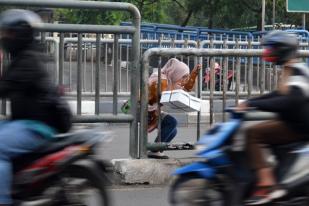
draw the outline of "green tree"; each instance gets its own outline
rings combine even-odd
[[[190,25],[195,26],[199,26],[211,28],[223,28],[227,29],[236,28],[241,28],[253,26],[256,26],[257,30],[261,30],[261,20],[262,0],[112,0],[132,3],[139,9],[142,16],[142,22],[159,23],[176,24],[174,25],[186,26]],[[91,10],[56,9],[56,14],[57,20],[73,23],[102,24],[118,24],[122,21],[130,21],[128,13],[122,12],[112,12],[106,11],[106,12]],[[297,13],[288,13],[286,10],[286,0],[276,0],[276,22],[279,23],[301,25],[301,14]],[[266,24],[272,24],[272,6],[273,0],[266,0]]]

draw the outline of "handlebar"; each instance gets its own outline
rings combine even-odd
[[[225,111],[226,112],[230,113],[232,116],[232,118],[242,119],[245,121],[255,121],[268,120],[275,119],[279,116],[275,113],[271,112],[266,112],[255,109],[257,108],[251,107],[247,108],[246,110],[240,111],[235,110],[235,107],[228,107],[230,108],[226,108]]]

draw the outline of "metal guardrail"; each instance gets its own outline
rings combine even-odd
[[[250,31],[252,32],[246,31],[229,30],[221,29],[211,29],[204,27],[188,26],[184,27],[176,25],[167,24],[149,23],[141,23],[141,37],[145,39],[160,39],[158,38],[167,39],[188,39],[197,41],[210,40],[208,39],[220,40],[224,39],[233,40],[238,39],[241,41],[246,41],[250,39],[258,40],[258,39],[269,31]],[[284,29],[287,31],[297,33],[301,37],[302,41],[308,41],[308,31],[299,29]],[[129,22],[122,22],[121,25],[129,26],[132,24]]]
[[[252,37],[252,34],[249,32],[233,31],[229,30],[217,29],[209,29],[205,27],[201,27],[189,26],[184,27],[176,25],[165,24],[149,23],[143,23],[141,26],[141,37],[151,39],[160,39],[158,38],[167,39],[178,39],[176,40],[186,39],[198,41],[199,40],[205,40],[210,39],[210,36],[217,40],[221,40],[226,37],[231,40],[237,38],[242,40],[246,40],[248,38]],[[121,25],[127,26],[132,25],[128,22],[122,22]]]
[[[76,95],[76,82],[74,69],[77,68],[78,38],[71,38],[65,37],[62,41],[63,48],[59,49],[49,49],[55,52],[53,56],[58,57],[53,62],[57,63],[56,70],[52,72],[54,74],[56,83],[61,82],[69,88],[68,92],[68,96],[73,97]],[[140,49],[141,53],[145,52],[147,48],[197,48],[238,49],[256,49],[260,48],[260,42],[254,41],[239,41],[238,39],[231,41],[227,39],[221,40],[216,40],[212,39],[199,42],[188,40],[140,39]],[[241,83],[240,94],[247,94],[247,71],[251,64],[253,64],[253,71],[255,76],[253,83],[252,94],[257,94],[269,91],[274,87],[274,79],[278,78],[274,68],[272,64],[263,62],[258,56],[251,59],[247,57],[240,57],[241,69]],[[95,67],[97,58],[96,54],[97,48],[95,38],[85,38],[82,38],[82,64],[81,68],[82,90],[83,97],[87,96],[88,97],[95,97],[95,84],[96,72]],[[110,97],[110,93],[114,90],[110,83],[113,78],[113,67],[115,52],[114,39],[110,39],[100,38],[100,77],[105,80],[100,84],[100,97]],[[118,44],[118,55],[120,63],[118,78],[118,94],[122,96],[128,96],[130,93],[130,81],[129,58],[132,52],[132,43],[131,39],[119,39]],[[236,57],[228,57],[227,63],[229,72],[235,73]],[[46,37],[46,41],[49,41],[51,47],[59,48],[61,38],[55,37],[54,38]],[[202,95],[205,99],[209,94],[209,83],[202,82]],[[184,56],[177,56],[183,61],[192,67],[195,58]],[[209,58],[204,59],[203,75],[205,75],[206,69],[210,69],[210,63]],[[228,92],[236,90],[236,85],[235,78],[231,78],[231,82]],[[219,81],[220,88],[214,92],[215,96],[222,94],[222,77]],[[309,46],[309,42],[300,42],[301,49],[307,49]],[[222,57],[215,57],[214,60],[223,66],[224,62]],[[57,71],[61,61],[63,66],[62,71]],[[266,78],[264,85],[260,83],[262,78]],[[59,59],[59,54],[64,59]],[[215,76],[216,81],[219,76]],[[65,77],[62,73],[66,73]],[[51,68],[53,65],[49,65]]]
[[[97,61],[96,50],[96,38],[82,38],[82,53],[83,58],[82,65],[82,92],[93,92],[94,86],[94,77],[96,76],[94,73],[94,65]],[[129,58],[132,52],[132,39],[119,39],[117,48],[118,53],[118,58],[120,62],[120,68],[118,90],[121,94],[129,92],[129,81],[130,75],[128,66]],[[109,92],[113,89],[109,85],[111,77],[110,70],[112,69],[112,65],[114,61],[115,48],[113,39],[106,39],[100,38],[101,52],[100,58],[103,58],[103,63],[101,60],[101,68],[103,68],[101,75],[105,80],[103,85],[101,85],[101,90],[105,93]],[[78,38],[63,38],[64,50],[64,62],[65,66],[64,70],[67,70],[68,78],[62,82],[69,87],[69,91],[74,92],[72,84],[72,69],[76,63],[76,58]],[[155,40],[141,39],[140,42],[141,53],[150,47],[155,47],[172,48],[177,47],[188,48],[197,47],[197,42],[188,40]],[[58,38],[54,38],[58,41]]]
[[[141,18],[139,10],[132,4],[127,3],[111,2],[83,1],[42,0],[0,0],[0,5],[21,6],[59,8],[82,9],[111,10],[124,11],[129,12],[132,17],[132,26],[89,25],[61,24],[51,24],[45,23],[38,25],[38,29],[42,32],[42,41],[46,40],[45,32],[60,32],[59,49],[59,84],[63,84],[64,58],[64,33],[69,32],[73,32],[78,33],[77,71],[77,117],[75,117],[75,121],[80,122],[125,122],[123,121],[130,123],[130,155],[135,158],[139,158],[138,145],[138,132],[137,111],[137,107],[139,88],[138,80],[140,75],[140,24]],[[115,38],[113,39],[116,45],[118,42],[119,34],[132,34],[132,54],[130,63],[131,79],[131,92],[130,98],[132,102],[131,115],[118,115],[116,110],[118,95],[118,85],[117,72],[119,69],[119,62],[115,61],[118,59],[117,52],[114,55],[114,70],[113,93],[114,108],[112,116],[99,116],[100,89],[100,77],[99,73],[100,65],[100,61],[96,61],[95,70],[96,74],[95,79],[95,113],[97,116],[93,116],[85,117],[81,116],[81,112],[82,90],[81,86],[82,68],[82,33],[96,33],[96,47],[100,48],[100,37],[102,33],[109,33],[114,34]],[[95,55],[100,56],[100,49],[97,50]]]
[[[59,37],[46,37],[46,41],[49,42],[50,47],[54,47],[57,49],[48,49],[54,52],[51,56],[58,57],[51,63],[56,63],[56,66],[49,64],[49,68],[56,68],[52,72],[55,76],[54,80],[56,83],[61,82],[69,88],[67,95],[71,97],[76,97],[76,78],[74,69],[77,68],[78,38],[64,37],[61,43],[61,36]],[[212,38],[210,40],[198,41],[188,40],[140,39],[140,52],[143,53],[149,48],[196,48],[237,49],[260,49],[260,42],[249,39],[245,41],[237,39],[235,40],[229,40],[226,38],[222,40],[216,40]],[[258,57],[254,57],[251,59],[247,57],[240,57],[241,69],[241,82],[240,95],[246,95],[248,90],[247,83],[247,72],[249,67],[253,64],[253,70],[254,74],[252,94],[256,95],[272,89],[278,77],[272,64],[264,62]],[[96,55],[97,48],[96,43],[96,38],[82,37],[82,64],[81,68],[82,90],[83,97],[95,97],[95,85],[96,71],[95,69],[97,56]],[[113,71],[114,55],[115,51],[114,43],[114,39],[108,39],[100,37],[100,76],[102,80],[100,86],[100,97],[110,97],[113,90],[112,84],[110,83],[114,76]],[[120,63],[118,78],[118,95],[125,96],[130,96],[130,79],[131,77],[129,68],[130,56],[132,52],[132,39],[119,39],[118,44],[119,46],[117,50]],[[228,57],[227,65],[228,72],[235,73],[236,57]],[[209,92],[209,83],[202,82],[202,98],[208,98]],[[216,97],[221,95],[222,91],[222,78],[217,79],[220,75],[215,75],[215,82],[219,81],[220,88],[214,92]],[[192,67],[195,58],[184,56],[177,57]],[[230,95],[236,88],[235,76],[230,81],[230,86],[227,92]],[[203,70],[203,75],[205,75],[206,70],[210,68],[210,64],[209,57],[203,60],[204,65]],[[309,42],[300,42],[301,49],[309,49]],[[214,60],[223,66],[224,62],[222,57],[215,57]],[[62,71],[59,72],[59,66],[61,61],[63,66]],[[261,81],[263,78],[266,80],[262,85]],[[64,47],[59,49],[60,44]],[[63,56],[62,61],[58,58]],[[61,74],[66,73],[66,75]]]
[[[212,125],[214,118],[214,91],[215,87],[214,82],[214,57],[222,57],[224,64],[223,70],[224,72],[224,76],[226,76],[227,60],[228,57],[236,57],[236,84],[238,85],[235,90],[235,101],[237,102],[239,99],[240,69],[240,58],[243,57],[253,58],[254,57],[259,57],[263,54],[261,49],[177,49],[179,48],[171,49],[157,48],[153,48],[146,51],[143,56],[142,61],[142,76],[141,93],[140,134],[140,140],[139,145],[141,153],[141,157],[146,157],[148,147],[156,147],[164,150],[167,148],[165,144],[148,144],[148,140],[147,125],[148,124],[147,117],[148,104],[147,100],[148,94],[148,74],[150,66],[149,63],[149,59],[153,56],[162,56],[179,55],[194,56],[198,59],[197,63],[203,64],[203,58],[209,58],[210,64],[210,70],[211,78],[209,99],[210,105],[210,122]],[[253,77],[252,66],[248,67],[248,87],[247,96],[250,97],[252,89],[252,81]],[[227,85],[227,78],[223,78],[222,105],[223,109],[226,107]],[[196,95],[199,99],[201,96],[201,72],[200,72],[197,84],[198,88]],[[302,50],[298,52],[298,56],[309,58],[309,51]],[[198,121],[197,124],[197,138],[200,134],[200,122]],[[200,119],[200,112],[198,112],[198,119]]]

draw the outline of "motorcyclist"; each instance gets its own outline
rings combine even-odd
[[[34,152],[43,146],[49,145],[55,133],[68,131],[71,126],[71,113],[66,103],[60,97],[55,86],[49,80],[48,74],[44,67],[44,57],[35,39],[36,25],[41,23],[40,17],[31,11],[23,10],[13,9],[2,12],[0,16],[0,28],[1,36],[0,40],[3,50],[9,54],[11,62],[8,67],[2,75],[0,81],[0,97],[10,99],[11,107],[11,115],[9,120],[0,123],[0,205],[10,205],[13,203],[10,195],[10,191],[12,179],[12,165],[11,160],[27,153]]]
[[[266,121],[250,127],[247,131],[247,147],[252,167],[256,172],[257,178],[256,190],[246,205],[260,205],[270,202],[275,199],[283,197],[286,192],[277,182],[271,166],[267,162],[263,153],[263,145],[267,145],[271,146],[285,144],[300,141],[306,137],[309,133],[309,106],[308,102],[309,94],[309,68],[296,57],[298,46],[298,41],[296,35],[282,31],[272,31],[265,36],[262,40],[262,44],[266,47],[263,53],[263,57],[265,61],[271,62],[282,67],[281,79],[280,79],[277,90],[262,96],[254,98],[240,104],[237,109],[240,110],[245,110],[249,107],[253,107],[262,110],[278,113],[279,118],[275,120]]]

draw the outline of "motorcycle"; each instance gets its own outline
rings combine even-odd
[[[255,121],[270,118],[269,113],[263,113],[255,111],[243,112],[236,112],[231,110],[231,119],[226,122],[217,124],[206,133],[197,143],[197,157],[199,157],[199,161],[184,166],[179,168],[173,173],[175,180],[170,187],[169,198],[170,205],[192,205],[215,206],[237,206],[244,205],[245,201],[252,194],[256,181],[255,177],[247,162],[247,156],[244,149],[244,135],[242,135],[244,125],[256,123]],[[287,205],[292,206],[300,206],[309,205],[309,145],[308,141],[304,141],[296,143],[274,147],[272,151],[274,155],[268,157],[276,157],[276,159],[269,158],[274,165],[279,184],[284,188],[287,193],[284,197],[278,200],[271,202],[270,205],[283,206]]]
[[[105,206],[109,206],[108,195],[105,186],[109,183],[106,175],[104,175],[107,170],[109,165],[103,161],[95,159],[93,156],[95,149],[100,143],[108,140],[111,134],[92,131],[85,131],[75,133],[60,135],[54,138],[54,142],[48,146],[42,148],[34,153],[24,155],[13,160],[13,168],[14,172],[12,190],[12,196],[15,206],[40,206],[69,205],[81,205],[88,206],[92,205]]]

